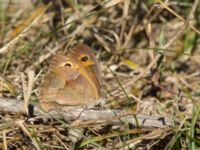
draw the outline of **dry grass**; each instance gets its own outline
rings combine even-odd
[[[153,1],[110,0],[106,1],[92,0],[83,0],[79,2],[67,0],[42,0],[38,1],[32,0],[0,0],[0,96],[6,97],[15,96],[20,100],[33,101],[38,101],[38,94],[41,81],[47,70],[50,58],[56,53],[60,51],[66,52],[77,43],[86,43],[93,49],[100,63],[104,84],[103,90],[104,96],[110,101],[110,108],[133,110],[136,114],[159,115],[168,118],[173,119],[176,125],[174,127],[158,128],[148,128],[134,127],[128,124],[110,126],[105,124],[99,125],[89,125],[85,127],[74,128],[72,123],[61,120],[45,120],[38,119],[33,122],[25,116],[16,114],[2,112],[0,116],[0,149],[6,149],[102,149],[198,149],[200,145],[199,115],[200,111],[200,32],[199,28],[200,12],[200,7],[199,0],[171,1],[162,2],[161,0]],[[78,137],[72,137],[77,130]]]

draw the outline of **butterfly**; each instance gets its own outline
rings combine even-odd
[[[58,54],[53,57],[50,63],[49,72],[44,79],[44,82],[42,83],[39,97],[40,101],[40,105],[44,110],[48,111],[52,109],[56,109],[65,106],[81,106],[88,105],[94,102],[100,98],[101,92],[101,84],[102,82],[99,67],[96,59],[93,53],[91,48],[84,44],[78,44],[66,55],[62,54]]]

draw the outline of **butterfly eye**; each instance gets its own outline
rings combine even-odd
[[[87,56],[82,56],[80,60],[83,62],[87,62],[89,59],[89,57]]]

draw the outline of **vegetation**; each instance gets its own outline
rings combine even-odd
[[[78,127],[73,125],[74,122],[68,122],[64,120],[44,120],[36,118],[30,118],[26,115],[4,112],[0,112],[0,149],[9,149],[178,149],[187,149],[194,150],[200,147],[200,42],[200,4],[199,0],[170,1],[152,0],[147,1],[143,0],[82,0],[78,1],[68,0],[0,0],[0,97],[14,97],[20,100],[38,102],[38,94],[42,80],[48,69],[49,61],[54,54],[61,52],[67,53],[69,49],[78,43],[85,43],[93,49],[100,66],[104,85],[102,89],[103,95],[109,102],[106,107],[113,109],[128,110],[136,114],[142,114],[152,116],[160,116],[173,120],[175,125],[162,127],[144,127],[139,125],[135,127],[127,123],[116,125],[89,123],[85,126],[80,123]],[[70,129],[78,130],[82,135],[75,139],[70,136]]]

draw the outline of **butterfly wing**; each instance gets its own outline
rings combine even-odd
[[[51,63],[50,64],[49,70],[50,70],[48,74],[45,76],[44,81],[41,86],[39,100],[40,98],[40,103],[42,107],[46,110],[48,110],[51,108],[53,108],[59,104],[59,100],[57,97],[59,89],[64,88],[65,86],[66,81],[74,80],[79,76],[79,72],[72,68],[73,67],[65,66],[66,63],[71,63],[72,60],[70,58],[60,54],[53,56]]]
[[[59,103],[62,105],[73,106],[81,106],[89,104],[92,102],[94,102],[98,97],[99,96],[95,94],[93,88],[88,81],[84,76],[80,74],[75,80],[70,80],[66,81],[65,85],[64,87],[59,89],[57,93],[57,98],[59,99]]]
[[[85,105],[89,104],[99,98],[100,94],[101,78],[97,62],[90,48],[83,44],[79,44],[66,56],[59,54],[54,56],[50,64],[50,72],[46,77],[41,87],[40,102],[41,106],[46,110],[53,109],[63,105],[72,106]],[[84,56],[88,56],[85,62]]]
[[[98,63],[92,51],[87,45],[83,44],[78,44],[78,45],[74,47],[69,55],[72,57],[77,59],[77,63],[78,61],[81,67],[82,66],[81,68],[84,68],[84,70],[89,77],[93,82],[94,83],[99,95],[100,95],[100,92],[102,80]],[[82,61],[82,59],[85,55],[86,56],[89,58],[88,61]]]

